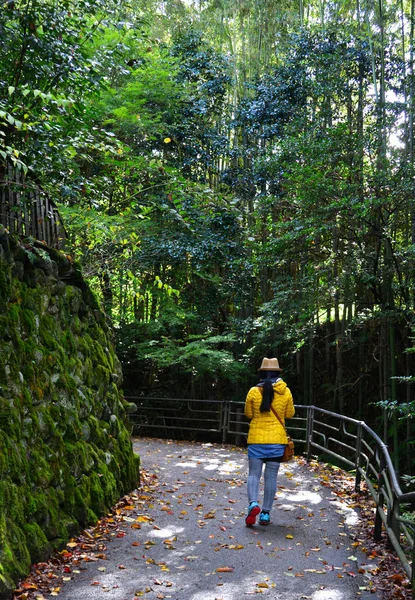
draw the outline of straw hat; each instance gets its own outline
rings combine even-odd
[[[262,362],[261,366],[258,371],[282,371],[282,370],[279,365],[278,359],[277,358],[273,358],[269,359],[268,358],[264,358]]]

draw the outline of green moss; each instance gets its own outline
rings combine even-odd
[[[6,570],[4,565],[0,561],[0,597],[6,597],[4,598],[12,597],[12,593],[15,588],[15,583],[10,575]]]
[[[45,535],[40,527],[37,523],[28,523],[23,526],[23,531],[25,535],[27,548],[30,555],[31,561],[33,563],[46,560],[50,554],[51,550],[51,546]]]
[[[8,308],[8,320],[15,324],[19,323],[20,310],[20,306],[17,304],[10,304]]]
[[[25,273],[33,288],[11,276],[10,264],[0,264],[0,302],[5,301],[0,318],[0,382],[2,389],[0,407],[0,592],[7,583],[15,581],[20,569],[27,572],[30,561],[43,559],[50,550],[62,543],[79,528],[93,522],[110,508],[122,494],[134,488],[137,480],[137,459],[133,454],[118,388],[111,373],[121,374],[104,318],[79,272],[73,276],[72,267],[66,258],[62,258],[59,268],[68,278],[64,283],[30,274],[30,261],[25,261]],[[17,243],[11,246],[12,254],[18,248]],[[34,285],[42,280],[42,285]]]
[[[72,412],[68,414],[63,434],[63,438],[65,443],[72,442],[76,442],[80,438],[82,434],[82,430],[81,425],[77,417],[76,413]]]
[[[116,502],[119,497],[119,488],[116,477],[114,475],[105,464],[101,463],[99,466],[100,485],[103,493],[104,501],[107,507],[112,506]]]
[[[101,484],[101,480],[104,476],[104,473],[100,472],[101,473],[92,473],[90,479],[91,508],[95,514],[103,514],[107,508],[110,506],[106,504],[104,492]],[[102,465],[100,465],[100,471],[104,470]]]
[[[22,308],[20,316],[21,323],[25,330],[27,335],[33,334],[36,330],[36,320],[33,311],[26,308]]]
[[[53,473],[51,469],[50,464],[44,457],[43,453],[33,448],[30,453],[30,462],[32,466],[31,473],[31,482],[38,486],[42,488],[47,487],[50,483],[53,477]]]
[[[0,306],[5,306],[6,303],[10,296],[11,289],[10,280],[10,270],[7,265],[3,260],[0,260]]]
[[[76,344],[75,337],[70,329],[66,331],[64,331],[62,339],[64,347],[65,347],[69,355],[71,355],[75,353],[77,348],[76,349]]]
[[[22,525],[25,521],[24,502],[24,498],[21,497],[21,488],[8,477],[6,477],[0,481],[0,513],[12,520],[18,525]]]
[[[16,408],[12,400],[0,397],[0,430],[5,433],[9,437],[19,439],[21,430],[21,417],[19,408]],[[1,439],[0,444],[1,446]]]
[[[13,321],[9,320],[5,314],[0,317],[0,325],[1,339],[4,341],[11,341],[15,340],[17,341],[19,337],[16,325]]]
[[[0,449],[6,457],[6,462],[5,471],[12,481],[17,482],[23,482],[27,478],[28,472],[28,464],[26,454],[21,451],[18,440],[9,437],[4,431],[0,431]],[[0,488],[0,495],[1,493],[1,486]]]
[[[88,450],[87,446],[85,442],[77,442],[74,444],[65,443],[67,461],[70,469],[70,473],[77,479],[81,478],[80,477],[91,469],[91,462],[89,459]]]
[[[7,522],[7,531],[0,545],[0,563],[4,569],[4,571],[12,580],[16,580],[28,573],[31,564],[29,551],[26,545],[26,539],[22,530],[14,522]]]
[[[95,513],[89,508],[87,512],[87,519],[86,524],[90,525],[96,523],[98,519],[98,517],[96,513]]]
[[[30,383],[31,381],[33,384],[34,378],[35,380],[36,371],[35,367],[32,362],[25,361],[21,366],[22,372],[25,380]]]
[[[59,344],[56,337],[56,333],[55,331],[55,335],[49,330],[41,326],[39,330],[39,335],[41,342],[44,346],[50,350],[55,350],[59,348]]]
[[[94,347],[94,343],[92,339],[88,333],[87,333],[81,337],[78,338],[78,348],[81,353],[86,357],[89,357],[92,353],[93,355]]]

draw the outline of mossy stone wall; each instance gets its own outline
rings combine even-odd
[[[125,493],[136,487],[138,476],[138,457],[134,455],[125,416],[125,404],[120,389],[122,372],[111,341],[111,332],[104,315],[78,270],[66,255],[35,242],[25,244],[11,236],[0,225],[0,600],[9,599],[17,581],[29,572],[31,564],[41,561],[83,527],[94,522]]]

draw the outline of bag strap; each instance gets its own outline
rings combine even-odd
[[[271,404],[270,408],[280,423],[284,429],[285,432],[288,438],[288,435],[286,429],[286,428],[278,414],[275,410]]]
[[[286,428],[278,414],[273,407],[271,403],[271,405],[270,408],[282,426],[284,430],[288,440],[289,437]],[[262,388],[258,388],[262,391],[263,392]],[[257,387],[259,387],[258,385]]]

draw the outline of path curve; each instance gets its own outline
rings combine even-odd
[[[369,563],[366,556],[353,546],[353,524],[359,517],[330,487],[325,487],[302,460],[281,465],[278,483],[278,490],[270,525],[247,528],[244,522],[247,504],[246,493],[247,462],[245,450],[222,445],[147,439],[134,439],[134,448],[140,455],[145,476],[143,486],[130,497],[130,502],[120,510],[120,521],[116,530],[108,536],[104,553],[96,553],[97,559],[83,564],[76,574],[71,573],[59,592],[59,600],[130,600],[141,598],[148,600],[241,600],[260,593],[265,597],[282,600],[374,600],[378,597],[370,591],[370,571],[377,566]],[[148,480],[157,484],[148,487]]]

